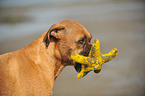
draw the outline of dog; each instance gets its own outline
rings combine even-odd
[[[70,65],[74,66],[77,72],[80,72],[81,68],[81,64],[77,63],[71,59],[71,54],[77,53],[86,56],[88,55],[91,47],[91,45],[90,41],[92,37],[89,32],[88,32],[84,26],[77,22],[68,20],[65,20],[61,22],[53,25],[52,24],[51,28],[39,37],[33,42],[29,45],[25,47],[14,52],[7,53],[2,55],[0,55],[0,96],[51,96],[55,79],[64,67]]]

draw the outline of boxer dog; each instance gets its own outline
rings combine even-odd
[[[80,72],[81,68],[81,64],[75,63],[71,58],[71,54],[77,53],[86,56],[88,55],[91,47],[90,40],[91,40],[91,36],[84,26],[74,21],[66,20],[59,23],[52,25],[51,28],[39,37],[33,42],[29,45],[19,50],[1,55],[0,56],[0,96],[50,96],[52,95],[52,91],[55,79],[64,67],[70,65],[74,65],[76,71]]]

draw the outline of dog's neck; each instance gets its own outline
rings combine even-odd
[[[59,50],[55,50],[58,48],[55,48],[55,42],[51,42],[48,47],[46,47],[44,42],[43,41],[44,35],[45,33],[42,35],[32,43],[26,47],[25,48],[26,52],[24,53],[28,54],[32,54],[27,56],[31,56],[33,57],[29,57],[31,61],[32,60],[34,62],[36,63],[34,64],[41,66],[39,67],[43,67],[40,69],[43,69],[43,71],[51,73],[53,79],[55,80],[55,79],[59,74],[64,67],[63,63],[62,65],[61,57],[58,51]]]

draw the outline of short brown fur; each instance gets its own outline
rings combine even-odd
[[[74,61],[72,61],[70,55],[76,53],[82,53],[90,44],[91,35],[89,33],[82,25],[74,21],[66,20],[65,21],[55,24],[47,31],[34,41],[34,42],[27,46],[19,50],[1,55],[0,56],[0,96],[50,96],[52,95],[52,91],[55,79],[64,67],[68,65],[75,65]],[[84,37],[84,35],[86,36],[86,40],[84,46],[75,42]]]

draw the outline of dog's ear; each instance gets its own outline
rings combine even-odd
[[[43,40],[45,43],[47,48],[49,46],[50,40],[51,38],[55,38],[57,40],[61,39],[61,37],[62,39],[65,33],[65,27],[63,26],[61,26],[57,24],[53,25],[52,26],[47,32]]]

